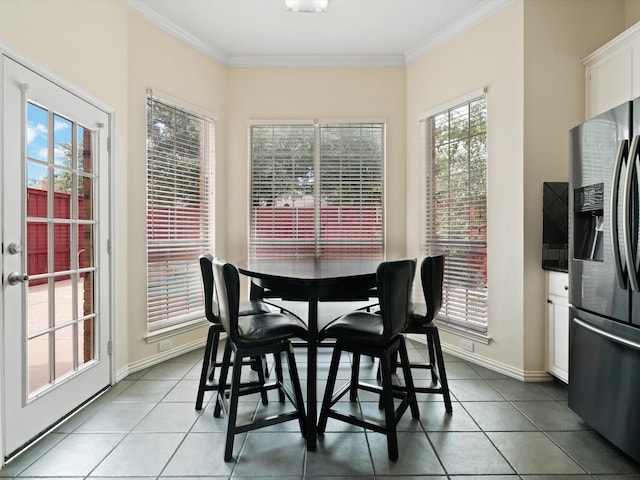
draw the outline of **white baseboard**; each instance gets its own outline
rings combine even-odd
[[[442,343],[442,347],[443,351],[461,359],[524,382],[547,382],[552,381],[554,377],[545,371],[525,371],[469,351],[447,344]],[[205,346],[206,338],[203,338],[171,349],[146,358],[128,365],[122,368],[116,372],[116,382],[122,380],[131,374],[137,372],[194,350]],[[409,334],[409,338],[419,343],[426,344],[426,339],[423,335]]]
[[[153,366],[205,346],[206,342],[206,336],[205,338],[199,339],[159,353],[130,364],[120,369],[116,373],[116,383],[124,379],[131,374]]]
[[[442,351],[464,360],[521,381],[526,382],[547,382],[552,381],[554,377],[545,371],[525,371],[503,363],[463,349],[458,347],[442,343]],[[411,334],[408,337],[412,340],[426,345],[426,340],[424,335]]]

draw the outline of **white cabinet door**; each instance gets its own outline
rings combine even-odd
[[[593,53],[583,60],[586,70],[586,89],[587,93],[586,106],[586,118],[591,118],[640,95],[640,47],[640,25],[629,29]]]
[[[631,99],[633,94],[633,71],[632,67],[633,51],[630,47],[618,52],[590,67],[587,78],[589,95],[588,116],[592,117],[617,106]]]
[[[569,344],[569,316],[568,293],[568,274],[561,272],[548,272],[547,293],[547,301],[548,305],[547,314],[547,371],[565,382],[568,382]]]

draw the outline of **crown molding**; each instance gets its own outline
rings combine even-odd
[[[405,67],[405,59],[403,55],[283,55],[281,56],[244,56],[230,57],[226,65],[230,67],[344,67]]]
[[[412,48],[405,52],[405,64],[407,65],[413,62],[422,56],[442,46],[470,29],[513,2],[513,0],[484,0],[481,4],[470,13],[448,27],[444,29]]]

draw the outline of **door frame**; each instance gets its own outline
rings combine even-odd
[[[115,382],[116,363],[115,359],[116,343],[114,319],[115,291],[114,281],[115,277],[115,253],[114,242],[115,224],[114,217],[115,207],[114,182],[115,167],[114,163],[115,141],[115,110],[111,106],[82,89],[72,82],[62,77],[5,44],[0,41],[0,88],[3,81],[3,64],[2,57],[7,57],[25,66],[44,78],[106,113],[108,117],[107,158],[100,161],[108,163],[102,167],[109,175],[109,179],[107,191],[108,199],[108,210],[101,216],[101,224],[106,225],[108,238],[108,257],[106,261],[108,269],[107,301],[111,307],[107,318],[110,341],[110,350],[113,352],[106,361],[109,365],[109,381],[112,386]],[[4,358],[0,354],[0,468],[4,465],[6,455],[11,452],[6,452],[5,435],[6,422],[4,417],[5,379],[5,371]],[[4,295],[0,295],[0,345],[4,340],[5,323],[4,314]],[[3,210],[0,208],[0,238],[4,238],[4,225]],[[4,160],[0,150],[0,172],[3,168]],[[0,133],[4,116],[0,110]],[[0,102],[0,109],[4,108]]]

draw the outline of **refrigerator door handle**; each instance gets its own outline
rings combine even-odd
[[[627,275],[625,270],[629,263],[623,264],[619,244],[620,238],[617,219],[618,217],[618,205],[620,180],[623,170],[623,166],[625,159],[629,157],[628,139],[624,139],[619,143],[614,168],[612,182],[610,208],[610,224],[612,253],[614,258],[615,270],[617,282],[619,287],[625,289],[627,285]],[[637,143],[638,137],[635,137],[631,149],[637,149]]]
[[[632,231],[635,224],[632,219],[632,214],[634,210],[632,197],[633,191],[632,191],[637,172],[638,145],[640,140],[640,136],[636,135],[633,139],[631,146],[627,163],[626,174],[624,183],[623,204],[623,235],[627,270],[630,286],[633,291],[640,291],[640,287],[636,270],[636,260],[634,250],[634,244],[632,236]]]
[[[574,317],[573,321],[580,326],[596,334],[606,338],[614,342],[618,343],[634,349],[640,351],[640,343],[638,343],[600,329],[583,321],[578,318]]]

